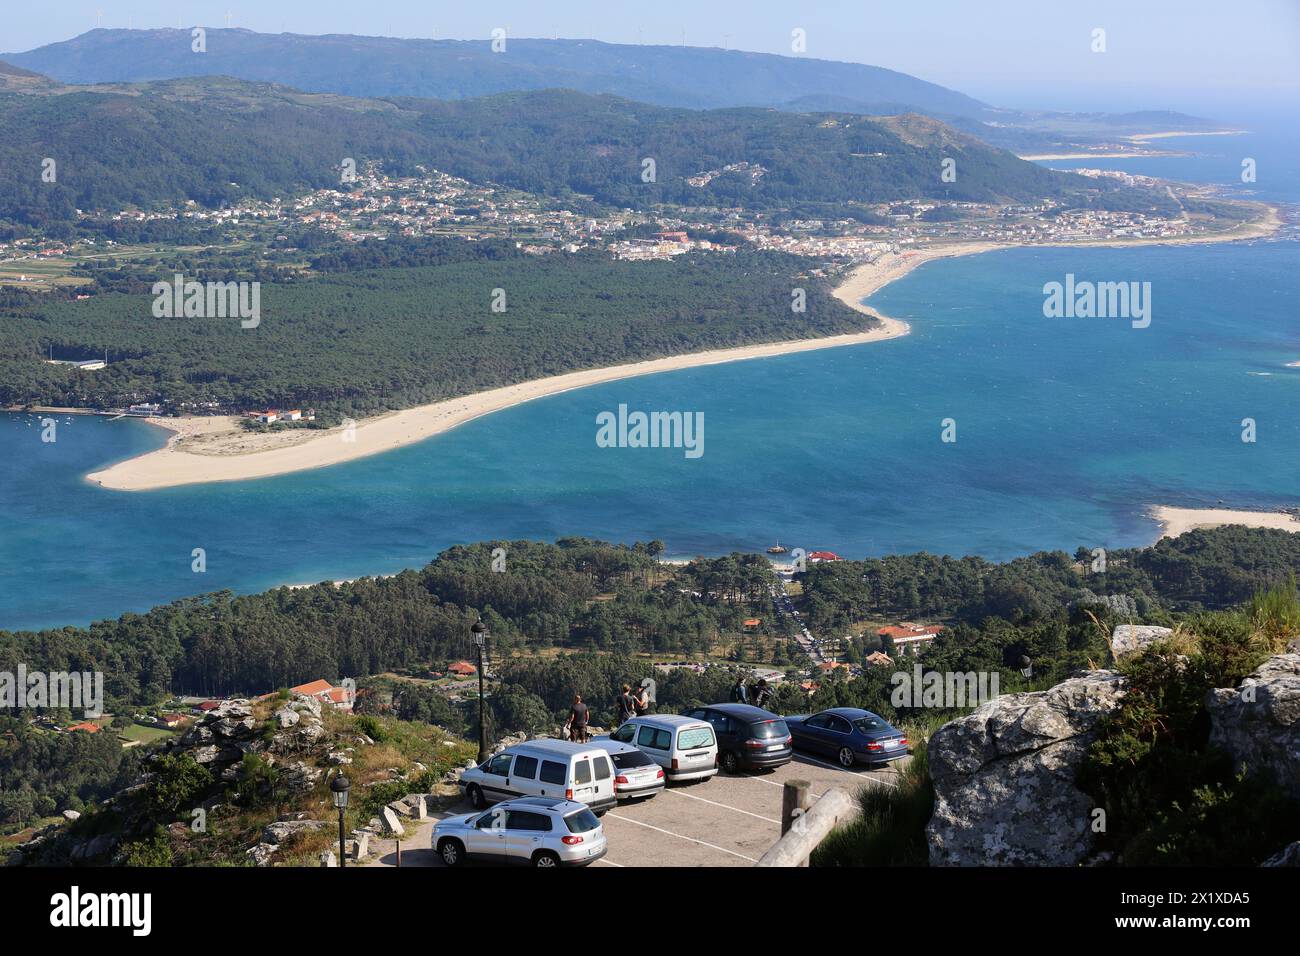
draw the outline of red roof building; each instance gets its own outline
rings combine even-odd
[[[472,676],[477,674],[477,668],[472,664],[466,661],[458,661],[448,666],[448,672],[456,676]]]
[[[99,724],[87,721],[69,726],[65,730],[69,732],[76,731],[84,731],[88,733],[98,733],[101,728]]]
[[[877,632],[881,638],[891,640],[898,655],[910,654],[914,656],[922,649],[929,646],[944,629],[942,625],[933,625],[925,626],[906,622],[901,624],[882,627]]]
[[[833,552],[824,550],[810,552],[807,557],[809,562],[816,563],[826,561],[840,561],[845,560]]]

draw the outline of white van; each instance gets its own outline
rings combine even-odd
[[[539,739],[510,747],[474,768],[463,772],[458,783],[462,792],[475,809],[482,809],[489,804],[518,797],[538,796],[577,801],[585,804],[599,814],[616,805],[614,775],[609,755],[604,749],[591,745],[551,739]]]
[[[705,721],[676,715],[647,715],[630,719],[610,735],[611,740],[635,746],[662,767],[669,781],[687,781],[708,779],[717,773],[718,747],[713,727]]]

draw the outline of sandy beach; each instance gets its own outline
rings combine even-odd
[[[1227,525],[1243,525],[1254,528],[1271,528],[1300,533],[1300,520],[1285,512],[1270,512],[1224,509],[1199,509],[1158,506],[1152,509],[1152,515],[1162,526],[1161,538],[1178,536],[1188,531],[1200,528],[1209,528]]]
[[[860,333],[760,344],[666,357],[533,380],[370,418],[347,427],[322,430],[296,428],[266,433],[247,432],[233,416],[150,419],[151,423],[173,432],[165,447],[88,475],[86,479],[112,490],[141,491],[192,484],[262,478],[348,462],[419,442],[482,416],[546,396],[621,379],[696,367],[888,340],[909,334],[908,324],[861,305],[861,300],[928,261],[1014,247],[1001,242],[941,243],[889,254],[855,267],[845,275],[833,293],[843,303],[880,323]],[[1270,234],[1282,224],[1278,210],[1270,206],[1262,217],[1218,234],[1168,239],[1106,240],[1071,243],[1083,247],[1215,242],[1255,238]]]
[[[473,419],[545,396],[627,378],[682,369],[881,341],[908,334],[908,325],[860,306],[856,301],[935,255],[910,260],[897,255],[879,269],[869,264],[854,271],[835,294],[853,308],[880,321],[881,325],[861,332],[819,338],[768,343],[675,356],[577,372],[525,382],[367,419],[350,428],[339,427],[325,431],[298,429],[262,434],[243,431],[235,417],[152,418],[149,422],[173,432],[165,447],[86,476],[91,481],[113,490],[138,491],[200,483],[254,479],[337,464],[388,451],[438,435]]]

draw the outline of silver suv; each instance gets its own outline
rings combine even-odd
[[[585,866],[603,857],[607,849],[603,827],[589,807],[576,801],[539,797],[525,797],[501,802],[482,812],[449,817],[435,824],[431,838],[431,847],[447,866],[456,866],[469,859],[500,865],[521,864],[543,867]]]

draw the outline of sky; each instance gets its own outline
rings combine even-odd
[[[177,27],[230,25],[262,32],[331,33],[486,40],[493,28],[504,27],[510,36],[561,36],[617,42],[713,46],[790,55],[792,30],[805,30],[807,56],[872,64],[905,72],[1003,107],[1085,110],[1173,109],[1204,115],[1247,115],[1300,106],[1300,0],[862,0],[708,0],[589,0],[438,2],[434,0],[260,0],[60,0],[52,5],[8,1],[0,21],[0,50],[16,52],[67,39],[95,27]],[[1105,30],[1105,52],[1094,52],[1094,30]]]

